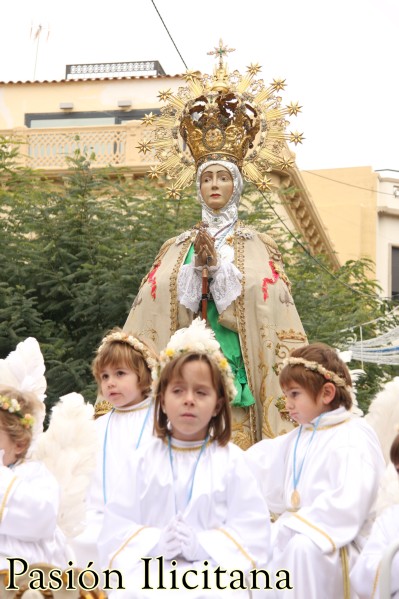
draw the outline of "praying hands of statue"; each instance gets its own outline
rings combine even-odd
[[[214,240],[204,228],[199,228],[196,238],[194,242],[195,260],[195,266],[216,266],[217,262],[217,255],[214,243]]]

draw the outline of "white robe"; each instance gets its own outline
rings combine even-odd
[[[57,520],[59,501],[59,487],[57,481],[42,462],[26,460],[12,468],[0,465],[0,570],[9,569],[8,557],[20,558],[31,564],[46,563],[61,567],[66,567],[66,559],[64,555],[65,540],[57,525]]]
[[[351,582],[360,599],[379,599],[379,570],[380,562],[386,549],[395,541],[399,539],[399,505],[394,505],[385,510],[377,519],[373,526],[371,534],[358,559],[355,566],[351,572]],[[391,572],[391,589],[392,595],[395,599],[399,599],[399,553],[397,553],[392,561]]]
[[[236,568],[246,572],[253,568],[267,567],[270,555],[270,527],[267,507],[253,474],[247,466],[244,451],[231,443],[221,448],[216,442],[208,443],[199,459],[199,444],[172,440],[173,472],[171,464],[168,444],[156,437],[144,450],[140,449],[127,464],[121,484],[106,506],[104,526],[99,539],[99,545],[102,567],[116,569],[122,572],[126,591],[110,593],[110,597],[121,596],[131,599],[157,596],[161,594],[165,597],[185,596],[189,593],[190,598],[229,596],[229,591],[219,591],[157,590],[156,564],[151,562],[154,592],[142,590],[144,575],[143,557],[158,557],[156,546],[163,530],[180,511],[184,520],[197,534],[200,545],[207,555],[210,570],[219,565],[229,571]],[[181,572],[189,568],[206,569],[203,562],[186,562],[181,556],[176,558]],[[250,596],[247,591],[230,591],[236,599]],[[193,478],[195,472],[191,500],[188,496]],[[165,560],[165,570],[169,571],[170,563]]]
[[[148,397],[138,404],[127,408],[121,408],[103,415],[95,421],[100,447],[95,471],[90,486],[87,499],[87,506],[86,525],[84,531],[77,537],[71,540],[71,547],[74,554],[74,564],[82,569],[86,568],[90,561],[94,562],[94,569],[100,571],[97,547],[97,539],[102,526],[105,504],[110,495],[112,490],[118,486],[120,478],[124,476],[126,461],[136,450],[138,445],[143,446],[152,438],[153,430],[153,402],[152,397]]]
[[[348,412],[343,407],[323,415],[312,439],[313,426],[303,426],[297,447],[296,474],[302,469],[297,486],[302,503],[298,511],[291,511],[291,496],[294,489],[293,478],[294,450],[299,428],[275,439],[261,441],[247,450],[246,455],[260,482],[270,510],[279,517],[272,525],[273,558],[271,570],[276,571],[282,568],[290,571],[293,578],[294,591],[290,593],[282,591],[278,592],[278,597],[308,597],[312,599],[337,599],[344,596],[344,581],[348,582],[348,567],[343,577],[342,558],[351,565],[358,554],[356,543],[361,545],[371,514],[385,465],[379,441],[375,433],[365,420]],[[343,547],[346,555],[342,557]]]

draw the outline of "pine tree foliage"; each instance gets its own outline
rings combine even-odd
[[[81,392],[88,400],[94,401],[96,392],[90,369],[95,350],[105,332],[124,323],[143,276],[147,273],[162,243],[200,220],[200,210],[193,188],[180,200],[165,200],[164,182],[155,184],[144,179],[135,179],[114,169],[95,169],[95,156],[77,152],[70,160],[68,173],[56,179],[18,166],[18,144],[0,137],[0,256],[2,267],[0,274],[0,357],[4,357],[21,340],[31,335],[36,337],[41,345],[46,362],[49,404],[55,403],[60,395],[73,391]],[[275,238],[283,252],[286,269],[292,283],[295,302],[310,341],[320,340],[344,350],[356,330],[351,327],[387,314],[391,306],[377,298],[378,286],[368,278],[370,263],[365,259],[348,262],[331,276],[331,268],[324,256],[311,257],[282,226],[269,200],[250,192],[251,201],[240,216],[259,230],[264,230]],[[367,376],[360,385],[359,399],[365,408],[384,377],[393,375],[388,369],[365,364]],[[386,318],[364,328],[363,337],[373,337],[378,330],[391,326],[392,320]]]
[[[21,340],[30,335],[35,336],[41,344],[47,369],[49,403],[56,401],[60,395],[72,391],[82,392],[87,399],[94,400],[95,390],[90,369],[95,350],[104,333],[114,326],[122,326],[142,278],[148,270],[164,239],[172,237],[201,217],[198,203],[191,201],[165,201],[163,189],[151,186],[144,180],[125,179],[112,169],[95,170],[95,157],[76,153],[71,160],[69,173],[59,181],[42,178],[36,172],[17,168],[13,162],[17,155],[7,140],[0,140],[0,205],[0,252],[4,267],[0,275],[0,356],[4,357]]]

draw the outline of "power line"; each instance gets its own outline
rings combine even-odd
[[[188,70],[188,68],[183,58],[174,41],[162,17],[160,14],[158,9],[155,4],[154,0],[151,0],[152,3],[162,23],[170,38],[184,65],[186,70]]]
[[[379,191],[375,189],[366,188],[364,187],[342,181],[337,180],[320,174],[313,171],[304,170],[301,172],[303,172],[322,178],[336,183],[354,188],[359,189],[370,192],[374,192],[383,195],[387,195],[391,197],[394,195],[390,192]]]

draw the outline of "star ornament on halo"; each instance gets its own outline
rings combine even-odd
[[[201,75],[200,71],[196,71],[188,70],[184,73],[183,78],[186,82],[187,82],[199,80],[201,77]]]
[[[167,101],[171,98],[172,94],[171,89],[170,89],[163,91],[159,92],[158,97],[160,101]]]
[[[257,188],[261,191],[269,191],[271,188],[271,179],[266,176],[264,176],[257,184]]]
[[[272,86],[275,91],[279,91],[284,90],[287,84],[285,79],[273,79]]]
[[[287,170],[293,167],[294,165],[294,161],[292,158],[286,159],[284,158],[279,165],[279,168],[283,170]]]
[[[169,199],[173,199],[177,200],[180,199],[181,195],[181,189],[177,188],[175,185],[171,185],[173,186],[167,188],[168,195],[167,193],[168,200]]]
[[[153,124],[155,119],[156,119],[156,115],[154,115],[151,111],[149,114],[145,114],[143,118],[142,119],[142,123],[147,126]]]
[[[247,71],[250,75],[255,76],[261,71],[261,66],[257,63],[253,64],[252,62],[247,68]]]
[[[160,175],[159,167],[155,166],[152,166],[148,172],[147,174],[150,179],[158,179]]]
[[[292,116],[296,116],[301,110],[302,106],[301,105],[300,107],[298,102],[295,103],[291,102],[287,107],[289,111],[289,115]]]
[[[295,132],[290,132],[290,136],[289,141],[295,144],[296,146],[299,142],[301,145],[304,139],[303,134],[304,133]]]
[[[136,146],[140,153],[146,154],[146,153],[151,151],[152,147],[151,141],[141,141],[143,142],[139,142],[138,146]]]

